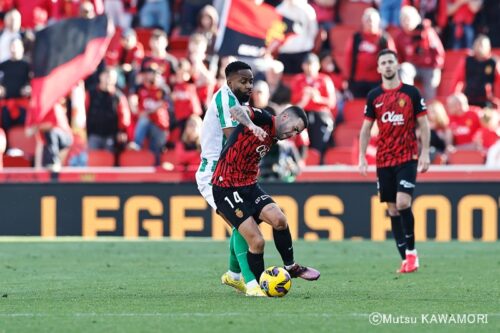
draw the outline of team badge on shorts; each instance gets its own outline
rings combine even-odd
[[[243,217],[243,213],[239,208],[235,210],[235,214],[238,218],[242,218]]]

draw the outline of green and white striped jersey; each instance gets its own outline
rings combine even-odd
[[[224,128],[236,127],[239,123],[236,121],[231,119],[229,109],[234,106],[241,105],[236,97],[227,85],[225,83],[214,95],[204,117],[201,132],[201,154],[202,164],[200,170],[203,168],[203,164],[208,162],[217,161],[221,153],[223,147],[226,141],[223,131]],[[214,165],[205,166],[210,169],[215,168],[215,162]]]

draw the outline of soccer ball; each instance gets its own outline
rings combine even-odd
[[[292,284],[290,275],[284,268],[275,266],[273,266],[268,268],[261,274],[260,279],[260,286],[263,291],[270,297],[282,297],[286,295],[290,289]]]

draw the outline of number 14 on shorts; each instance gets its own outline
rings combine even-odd
[[[233,192],[234,202],[237,203],[243,203],[243,199],[242,199],[237,191],[235,191]],[[231,208],[234,209],[235,207],[231,200],[230,200],[227,195],[225,198],[224,196],[224,200],[227,201]]]

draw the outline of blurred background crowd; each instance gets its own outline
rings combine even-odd
[[[0,34],[0,97],[1,121],[0,146],[6,146],[2,166],[44,167],[56,170],[62,166],[160,166],[170,169],[196,170],[199,164],[199,139],[202,119],[215,91],[225,83],[224,68],[235,56],[220,56],[217,51],[217,37],[225,30],[220,26],[228,1],[218,0],[30,0],[2,0],[0,4],[2,23]],[[483,164],[500,167],[499,113],[500,101],[500,66],[495,55],[500,55],[500,0],[308,0],[254,1],[259,5],[263,2],[276,8],[276,12],[293,21],[299,29],[276,47],[268,49],[263,57],[249,61],[255,70],[255,84],[250,104],[277,114],[291,103],[301,106],[307,111],[311,125],[307,132],[292,141],[280,143],[262,162],[262,176],[271,179],[292,179],[304,165],[357,164],[357,138],[363,117],[364,97],[381,81],[376,69],[376,55],[383,48],[397,50],[401,65],[400,74],[403,82],[418,86],[427,102],[432,132],[432,158],[434,164]],[[93,74],[73,88],[70,94],[55,105],[52,115],[36,126],[25,126],[30,103],[33,49],[35,32],[59,20],[74,17],[92,18],[105,13],[113,22],[116,28],[105,57]],[[375,159],[377,135],[375,127],[368,151],[372,164]]]

